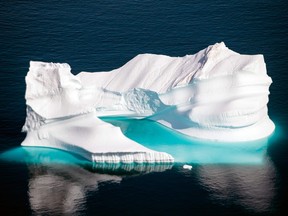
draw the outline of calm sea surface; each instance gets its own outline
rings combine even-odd
[[[47,1],[1,0],[0,6],[0,215],[174,215],[288,215],[288,138],[286,134],[288,127],[288,1],[280,0],[182,1],[171,0],[163,1],[134,0],[112,1]],[[148,121],[136,121],[113,119],[104,119],[122,127],[124,133],[129,137],[152,148],[173,153],[182,163],[167,165],[110,165],[92,164],[71,154],[53,149],[19,148],[21,142],[26,136],[20,131],[25,119],[25,76],[28,70],[30,60],[65,62],[70,64],[74,74],[84,71],[98,71],[109,70],[119,67],[138,54],[143,53],[153,53],[174,56],[182,56],[195,53],[211,44],[223,41],[231,49],[242,54],[264,54],[268,72],[274,81],[270,89],[269,114],[276,125],[276,133],[268,139],[231,147],[205,142],[189,142],[184,138]],[[193,164],[193,170],[186,170],[182,168],[184,161]]]

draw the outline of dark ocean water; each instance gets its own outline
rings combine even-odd
[[[197,1],[168,0],[164,1],[133,0],[113,1],[20,1],[0,1],[0,174],[0,215],[142,215],[288,215],[288,137],[286,133],[288,126],[288,72],[288,4],[287,0]],[[276,125],[276,133],[260,148],[255,147],[252,152],[246,149],[240,152],[232,149],[204,148],[198,143],[191,153],[193,167],[191,171],[182,169],[183,164],[148,166],[112,166],[92,165],[82,159],[64,152],[48,149],[35,149],[17,148],[26,136],[20,132],[25,119],[25,76],[28,70],[30,60],[65,62],[71,64],[73,74],[83,71],[98,71],[109,70],[119,67],[139,53],[152,53],[179,56],[193,54],[210,45],[223,40],[229,48],[242,54],[264,54],[268,72],[274,81],[270,89],[269,114]],[[137,137],[148,145],[162,141],[162,148],[171,144],[158,137],[150,140]],[[133,137],[140,127],[135,121],[127,132],[127,136]],[[170,136],[167,132],[157,128],[157,135]],[[152,137],[154,130],[148,130],[144,136]],[[189,159],[190,155],[186,152],[185,157]]]

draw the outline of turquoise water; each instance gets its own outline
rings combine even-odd
[[[151,149],[158,151],[166,152],[172,155],[177,163],[188,163],[213,164],[226,163],[249,164],[261,164],[266,156],[268,142],[268,138],[251,142],[240,142],[236,143],[220,142],[215,142],[206,140],[202,140],[189,137],[174,131],[156,122],[145,119],[140,120],[119,118],[103,118],[101,119],[121,128],[122,132],[129,138]],[[274,139],[277,135],[275,134],[269,138]]]
[[[288,147],[288,138],[286,134],[288,127],[288,106],[287,97],[288,89],[287,60],[288,16],[288,4],[286,0],[240,1],[197,1],[149,1],[74,1],[16,1],[0,1],[0,132],[0,215],[188,215],[287,215]],[[228,47],[240,53],[253,54],[264,54],[268,72],[274,81],[270,89],[269,115],[276,125],[276,133],[267,139],[249,143],[216,143],[191,139],[175,133],[164,127],[146,120],[124,120],[120,122],[113,119],[113,124],[120,124],[125,135],[153,149],[171,153],[179,163],[162,165],[123,165],[93,164],[74,155],[59,150],[44,148],[21,148],[20,144],[26,136],[20,132],[25,120],[25,76],[28,70],[30,60],[37,60],[69,63],[74,74],[84,71],[105,71],[119,67],[135,56],[141,53],[152,53],[179,56],[193,54],[210,45],[223,40]],[[185,163],[192,164],[192,170],[182,169]]]

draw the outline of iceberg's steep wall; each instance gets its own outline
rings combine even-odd
[[[27,131],[27,136],[22,145],[33,146],[45,146],[59,148],[75,152],[91,160],[102,162],[170,162],[174,159],[166,153],[153,151],[125,137],[119,128],[102,121],[97,117],[106,116],[123,116],[135,118],[148,118],[158,122],[179,132],[193,137],[221,141],[248,141],[260,139],[269,136],[273,131],[275,126],[269,118],[267,108],[269,89],[272,80],[267,74],[263,55],[241,55],[227,48],[223,42],[208,47],[194,55],[188,55],[184,57],[171,57],[160,55],[145,54],[137,56],[123,66],[110,72],[100,72],[94,73],[82,72],[75,76],[70,72],[72,68],[67,64],[36,62],[30,61],[30,69],[26,77],[27,90],[25,95],[27,107],[27,115],[23,131]]]

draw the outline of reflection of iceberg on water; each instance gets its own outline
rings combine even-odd
[[[173,164],[146,164],[141,166],[140,164],[115,164],[93,163],[84,159],[63,151],[55,149],[39,147],[18,147],[0,154],[0,160],[5,160],[14,163],[26,163],[30,174],[28,189],[28,193],[30,204],[33,214],[40,215],[60,215],[58,214],[76,215],[84,209],[89,193],[93,193],[106,184],[119,184],[125,176],[133,177],[139,174],[145,174],[151,172],[161,172],[171,168]]]
[[[234,166],[227,165],[223,166],[215,165],[208,165],[199,167],[196,174],[200,184],[206,188],[210,196],[212,202],[221,203],[227,207],[235,205],[240,206],[251,213],[252,212],[260,214],[267,213],[267,215],[275,215],[273,213],[275,203],[273,203],[276,193],[277,186],[275,180],[276,171],[271,161],[267,160],[261,165],[254,166],[252,165],[242,166],[232,165]]]
[[[114,174],[98,173],[91,172],[79,166],[70,166],[58,164],[59,165],[45,164],[28,164],[30,174],[29,185],[29,195],[30,205],[33,211],[37,215],[61,215],[63,214],[74,215],[84,210],[86,206],[87,198],[93,192],[108,184],[119,184],[125,176],[122,170],[141,172],[139,165],[133,168],[132,165],[121,167],[112,167],[108,165],[107,167],[99,167],[96,169],[102,169],[109,173],[111,172]],[[152,171],[164,171],[165,169],[165,165],[148,165],[142,167],[142,171],[146,173]],[[132,176],[130,172],[128,176]],[[118,175],[119,171],[121,175]],[[167,169],[169,165],[166,166]]]
[[[263,55],[241,55],[227,48],[223,42],[208,47],[194,55],[188,55],[184,57],[175,57],[147,54],[137,56],[123,66],[110,72],[104,72],[92,73],[82,72],[75,76],[70,72],[71,67],[67,64],[36,62],[30,62],[30,68],[26,78],[26,93],[27,115],[23,131],[27,132],[26,138],[23,142],[22,146],[40,146],[56,148],[76,153],[94,162],[121,163],[170,163],[174,161],[174,154],[158,147],[144,145],[136,139],[132,139],[124,135],[119,127],[100,118],[107,117],[128,117],[134,119],[145,118],[170,128],[173,132],[183,134],[197,139],[231,142],[243,142],[264,139],[274,131],[274,125],[267,113],[269,87],[272,81],[267,74]]]
[[[38,215],[47,214],[51,215],[66,214],[70,214],[75,213],[82,209],[84,209],[87,196],[89,192],[97,190],[100,183],[121,183],[122,178],[118,176],[103,174],[93,173],[77,166],[57,165],[59,166],[43,166],[35,164],[33,165],[29,165],[30,176],[29,185],[29,195],[30,205],[34,213]]]

